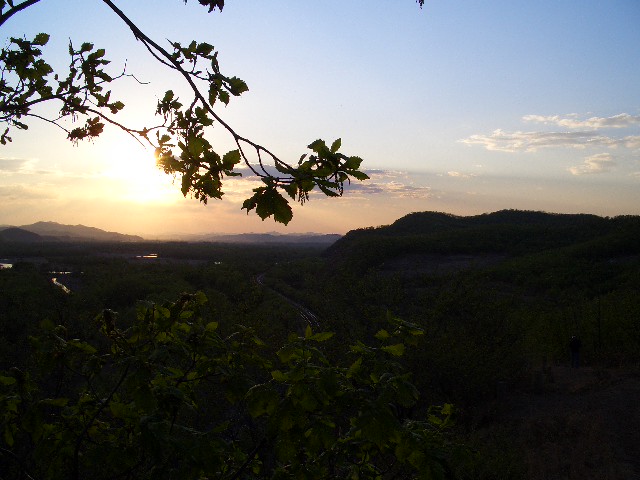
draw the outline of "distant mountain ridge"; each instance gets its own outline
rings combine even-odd
[[[89,227],[82,225],[66,225],[55,222],[47,222],[41,221],[33,224],[16,227],[10,227],[0,230],[0,238],[6,241],[26,241],[30,242],[43,241],[57,241],[90,242],[100,241],[109,242],[136,242],[145,241],[142,237],[134,235],[130,235],[106,231],[93,227]]]
[[[19,242],[45,242],[49,241],[70,242],[140,242],[149,241],[139,236],[106,231],[97,228],[80,225],[67,225],[49,221],[41,221],[31,224],[18,227],[6,225],[0,227],[0,241]],[[161,241],[175,241],[254,244],[285,244],[329,246],[342,237],[338,234],[298,233],[284,234],[273,232],[271,233],[213,234],[192,234],[178,235]]]

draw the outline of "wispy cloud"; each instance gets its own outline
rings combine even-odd
[[[574,175],[596,174],[603,173],[610,171],[617,165],[612,155],[608,153],[600,153],[585,158],[583,164],[576,166],[570,167],[569,171]]]
[[[36,186],[12,185],[0,185],[0,199],[4,203],[9,203],[18,201],[22,202],[34,200],[52,199],[57,197],[55,194],[46,189],[40,188]]]
[[[5,173],[21,173],[30,170],[32,162],[33,161],[25,159],[7,158],[0,158],[0,172]]]
[[[525,115],[522,121],[550,125],[573,129],[589,129],[626,128],[636,125],[640,125],[640,115],[632,115],[623,113],[609,117],[592,117],[585,119],[580,119],[579,115],[574,113],[563,116],[559,115],[548,116],[536,115]]]
[[[459,141],[468,145],[479,145],[491,151],[516,152],[522,151],[533,152],[545,148],[569,148],[582,149],[595,147],[618,148],[616,147],[636,148],[640,147],[640,136],[629,136],[621,138],[600,135],[596,135],[592,132],[588,131],[548,132],[507,132],[499,129],[488,135],[473,135]]]
[[[421,198],[423,199],[431,197],[431,188],[429,187],[411,185],[399,182],[389,182],[387,183],[353,183],[350,185],[345,185],[345,189],[351,195],[360,193],[366,195],[385,195],[394,198],[412,198],[416,199]]]
[[[562,127],[563,131],[551,131],[547,128],[536,131],[507,131],[499,128],[488,134],[475,134],[458,141],[468,145],[479,145],[490,151],[515,152],[535,152],[541,149],[560,148],[572,149],[603,148],[611,149],[622,148],[640,150],[640,135],[615,135],[611,132],[604,134],[595,132],[605,129],[613,130],[640,126],[640,115],[632,115],[623,113],[609,117],[597,117],[581,118],[578,114],[558,115],[526,115],[522,117],[523,122],[534,123],[554,127]]]
[[[351,197],[355,194],[370,195],[384,195],[393,198],[408,198],[421,199],[430,198],[432,195],[430,187],[415,185],[410,182],[410,175],[406,172],[394,170],[369,170],[365,172],[370,176],[370,180],[362,182],[353,182],[350,184],[345,184],[345,191],[348,191]]]
[[[472,178],[477,176],[473,174],[464,173],[456,171],[449,171],[448,173],[447,171],[447,176],[455,178],[466,179]]]

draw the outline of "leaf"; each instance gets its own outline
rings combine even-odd
[[[324,140],[318,139],[308,145],[308,148],[312,150],[317,153],[320,153],[320,151],[327,148],[325,143]]]
[[[325,186],[324,187],[321,183],[317,183],[318,186],[322,192],[326,195],[330,197],[337,197],[342,196],[338,192],[331,190]]]
[[[167,90],[163,98],[162,103],[168,103],[172,101],[174,97],[174,92],[171,90]]]
[[[263,220],[273,214],[275,221],[282,223],[286,225],[293,217],[293,213],[288,201],[271,185],[267,187],[259,187],[253,190],[255,192],[252,197],[244,201],[242,208],[247,210],[247,212],[255,208],[256,212]]]
[[[203,291],[197,291],[194,296],[193,299],[197,305],[201,306],[206,304],[208,301],[208,299],[206,295]]]
[[[92,354],[97,352],[96,348],[95,348],[87,343],[81,341],[77,339],[73,339],[68,341],[68,344],[86,353]]]
[[[454,411],[454,407],[453,404],[452,404],[447,403],[443,405],[441,409],[441,413],[444,415],[452,415]]]
[[[211,84],[209,90],[209,95],[208,100],[210,105],[213,106],[218,98],[219,92],[218,88],[215,85]]]
[[[12,377],[0,376],[0,384],[5,385],[10,385],[15,384],[17,380],[16,379]]]
[[[44,33],[40,33],[35,36],[35,37],[32,43],[35,45],[43,46],[47,44],[51,35]]]
[[[235,96],[238,96],[245,92],[249,90],[247,85],[242,79],[235,77],[231,77],[233,78],[228,79],[230,92]]]
[[[331,338],[336,334],[333,332],[320,332],[309,337],[310,340],[313,340],[319,342],[323,342]]]
[[[370,177],[366,174],[362,172],[358,171],[353,171],[348,173],[350,174],[350,175],[358,180],[362,180],[361,181],[369,179]]]
[[[357,170],[360,166],[363,160],[361,158],[354,156],[350,157],[349,157],[345,163],[345,168],[349,169],[353,169]]]
[[[332,153],[336,153],[339,149],[341,146],[341,139],[339,138],[332,143],[330,151],[331,150]]]
[[[204,6],[208,6],[209,10],[208,11],[210,14],[215,8],[219,8],[220,11],[222,11],[224,6],[224,0],[198,0],[200,4]]]
[[[349,368],[347,372],[347,378],[351,378],[352,377],[360,370],[362,363],[362,357],[359,357]]]
[[[291,198],[295,200],[296,196],[298,193],[298,187],[295,183],[291,183],[291,184],[286,185],[282,188],[288,193]]]
[[[404,353],[405,348],[404,344],[400,343],[400,344],[391,345],[382,347],[382,350],[394,356],[402,356]]]
[[[278,382],[285,382],[288,380],[288,376],[279,370],[273,370],[275,371],[271,371],[271,375],[274,380]]]
[[[228,92],[224,91],[221,91],[218,93],[218,97],[222,103],[223,102],[226,105],[228,105],[230,100],[230,97]]]
[[[375,338],[379,339],[380,340],[384,340],[390,338],[390,335],[386,330],[382,329],[375,334]]]
[[[210,53],[214,50],[213,46],[205,42],[198,44],[197,49],[196,47],[196,52],[201,55],[206,56],[210,55]]]
[[[305,339],[309,339],[312,335],[312,329],[310,325],[307,325],[305,331]]]
[[[235,149],[228,152],[223,156],[222,162],[225,169],[230,169],[241,161],[241,155],[239,150]]]
[[[219,323],[217,322],[210,322],[206,324],[205,330],[208,332],[213,332],[216,330],[217,330]]]
[[[265,414],[272,414],[280,401],[280,397],[276,391],[271,386],[264,384],[260,384],[252,387],[247,393],[245,398],[249,412],[254,418]]]

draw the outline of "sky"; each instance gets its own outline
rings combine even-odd
[[[96,141],[73,146],[61,129],[31,118],[28,132],[13,131],[13,142],[0,148],[0,225],[24,225],[39,221],[79,224],[152,238],[194,233],[284,232],[344,233],[352,229],[389,224],[410,212],[435,211],[470,216],[505,209],[538,210],[557,213],[590,213],[605,216],[640,215],[640,3],[636,0],[490,0],[427,0],[421,10],[414,0],[269,0],[227,0],[223,12],[209,13],[194,0],[116,0],[116,4],[157,42],[203,40],[216,47],[222,73],[244,79],[251,90],[217,111],[237,132],[270,149],[282,159],[295,164],[307,145],[317,138],[342,140],[342,152],[364,158],[362,168],[372,179],[348,185],[342,198],[326,198],[317,193],[303,206],[294,206],[294,218],[287,227],[240,209],[258,183],[250,176],[226,182],[224,199],[203,204],[180,193],[178,182],[156,170],[152,153],[119,130],[110,127]],[[137,127],[153,124],[156,102],[168,88],[185,98],[189,94],[180,78],[158,65],[100,0],[43,0],[11,18],[0,30],[1,42],[12,36],[32,36],[43,31],[52,35],[44,55],[55,68],[65,69],[68,43],[89,41],[106,50],[112,74],[125,71],[136,76],[114,84],[113,95],[127,104],[120,120]],[[216,127],[209,137],[218,153],[232,149],[231,138]]]

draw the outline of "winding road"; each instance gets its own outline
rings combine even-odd
[[[266,289],[271,291],[295,308],[303,321],[314,329],[320,327],[320,318],[309,309],[265,284],[264,279],[267,273],[261,273],[254,278],[257,284]]]

